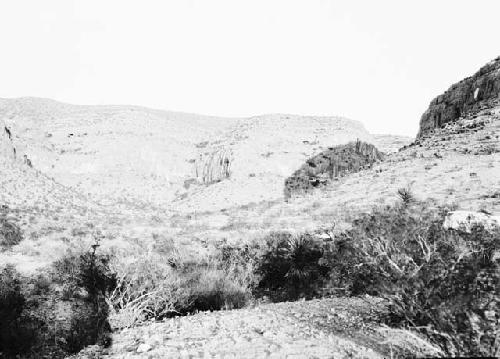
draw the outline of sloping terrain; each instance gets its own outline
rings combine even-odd
[[[201,251],[200,242],[182,234],[190,232],[190,227],[176,226],[178,213],[188,213],[228,209],[261,201],[282,201],[284,179],[308,157],[334,144],[344,143],[358,138],[368,140],[373,139],[360,123],[337,117],[308,117],[288,115],[270,115],[241,119],[228,119],[169,112],[129,106],[75,106],[44,99],[22,98],[18,99],[0,99],[1,203],[9,206],[9,212],[23,230],[25,241],[0,254],[0,260],[16,264],[22,272],[32,272],[48,264],[68,250],[88,246],[95,231],[103,231],[109,240],[103,245],[116,250],[133,252],[142,246],[154,245],[153,237],[179,238],[176,242]],[[209,159],[220,152],[228,155],[230,176],[221,181],[216,180],[209,184],[204,184],[202,171],[208,165],[217,178],[217,167]],[[218,222],[210,215],[205,217],[210,225],[228,223],[224,216]],[[409,142],[406,138],[393,136],[399,140]],[[390,147],[387,137],[384,144]]]
[[[398,188],[409,188],[417,199],[434,199],[436,203],[454,203],[461,209],[500,212],[500,105],[493,89],[485,99],[474,95],[475,81],[465,92],[461,86],[452,87],[444,98],[456,99],[448,103],[469,103],[462,98],[475,98],[474,106],[464,107],[446,120],[428,125],[425,119],[418,137],[411,145],[395,138],[402,147],[400,151],[386,155],[385,160],[359,172],[338,178],[325,187],[285,202],[283,196],[284,179],[302,166],[307,159],[332,146],[358,139],[385,145],[380,150],[394,149],[394,142],[386,136],[370,136],[359,123],[340,118],[308,117],[285,115],[258,116],[246,119],[222,119],[152,110],[136,107],[108,106],[96,107],[67,105],[40,99],[0,100],[0,115],[12,138],[4,131],[0,140],[1,158],[0,201],[9,207],[9,214],[23,229],[25,240],[0,254],[0,261],[13,263],[26,272],[32,272],[58,258],[66,251],[90,247],[94,230],[104,231],[103,250],[131,256],[153,250],[157,244],[171,240],[179,247],[188,246],[194,251],[209,251],[213,243],[243,244],[260,239],[270,231],[313,232],[344,229],[353,217],[373,206],[395,202]],[[395,333],[378,325],[366,311],[369,307],[356,301],[323,299],[317,301],[264,305],[256,308],[183,317],[114,333],[114,344],[106,354],[115,357],[215,356],[223,354],[240,358],[244,351],[250,357],[294,355],[328,357],[333,353],[340,357],[387,357],[395,345],[389,338],[410,338],[401,345],[403,349],[436,350],[408,332]],[[214,165],[210,183],[204,183],[203,174],[207,163]],[[433,102],[428,113],[447,112],[446,101],[443,109],[435,110]],[[31,160],[32,168],[24,161],[24,153]],[[336,315],[345,310],[349,317]],[[489,77],[485,84],[497,83]],[[351,318],[356,327],[348,325]]]
[[[378,318],[384,310],[384,302],[378,299],[368,298],[343,299],[341,298],[261,305],[255,308],[218,312],[207,312],[132,329],[124,330],[115,336],[113,345],[109,350],[97,351],[103,358],[203,358],[212,357],[237,358],[385,358],[396,352],[411,355],[432,356],[438,354],[438,350],[413,334],[381,326]],[[87,354],[96,353],[95,348],[89,348]]]
[[[310,117],[286,115],[269,115],[237,119],[229,119],[168,112],[128,106],[73,106],[42,98],[0,99],[0,116],[11,131],[20,152],[27,154],[35,168],[60,183],[91,196],[97,201],[104,204],[126,203],[130,205],[145,204],[167,207],[173,199],[195,198],[189,205],[210,208],[217,203],[245,204],[252,200],[268,200],[280,197],[282,181],[309,156],[329,146],[358,139],[371,141],[371,136],[360,123],[337,117]],[[205,186],[191,186],[190,190],[185,184],[204,184],[199,169],[204,167],[212,154],[221,150],[227,151],[231,178],[205,192]],[[184,205],[180,202],[175,207]]]
[[[398,188],[407,188],[419,199],[432,199],[436,204],[445,203],[457,205],[459,209],[477,210],[500,213],[500,103],[498,97],[479,101],[471,108],[465,110],[445,123],[438,123],[428,130],[424,121],[420,135],[412,144],[402,146],[399,152],[390,154],[381,162],[368,169],[340,178],[326,187],[307,195],[294,197],[287,204],[281,200],[255,202],[251,204],[188,214],[180,212],[172,217],[171,225],[179,229],[178,238],[202,239],[206,241],[228,240],[235,244],[257,239],[267,232],[277,230],[302,231],[318,231],[330,229],[336,224],[339,230],[356,215],[374,206],[395,202]],[[254,309],[197,315],[124,331],[114,335],[115,343],[107,354],[111,357],[211,356],[248,357],[311,357],[390,357],[395,343],[414,354],[437,355],[436,349],[409,332],[388,332],[382,337],[383,329],[360,315],[368,306],[364,305],[357,311],[354,302],[345,307],[337,301],[322,300],[309,302],[272,304]],[[335,312],[341,308],[364,328],[350,329],[343,327],[344,319],[336,317],[330,322],[329,311]],[[460,96],[470,96],[459,89],[457,94],[452,91],[445,95],[463,101]],[[428,113],[433,111],[434,100]]]

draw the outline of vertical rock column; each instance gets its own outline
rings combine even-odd
[[[230,177],[231,173],[232,153],[231,151],[225,148],[221,148],[205,155],[200,155],[199,159],[195,163],[195,171],[197,180],[201,183],[208,184],[218,182]]]

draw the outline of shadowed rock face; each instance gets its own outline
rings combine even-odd
[[[325,151],[307,160],[305,164],[291,176],[285,180],[285,188],[284,192],[285,198],[289,198],[293,193],[301,193],[308,192],[314,188],[327,183],[329,179],[341,177],[349,173],[353,173],[369,167],[375,162],[383,160],[383,154],[373,145],[361,141],[357,141],[343,145],[332,147]]]
[[[435,128],[439,128],[449,122],[455,121],[462,116],[472,111],[476,111],[482,108],[490,106],[490,103],[500,99],[500,56],[484,66],[475,74],[453,85],[443,94],[434,99],[427,110],[422,116],[420,123],[420,129],[417,137],[421,137],[432,131]]]

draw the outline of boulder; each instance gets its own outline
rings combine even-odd
[[[284,193],[286,200],[294,193],[303,193],[308,192],[317,187],[327,184],[329,180],[335,179],[371,167],[373,163],[383,160],[384,156],[375,146],[358,140],[347,144],[331,147],[327,150],[307,160],[306,163],[285,180],[285,186]]]
[[[470,233],[473,227],[478,226],[483,226],[487,230],[492,230],[500,228],[500,215],[493,215],[481,212],[467,211],[452,211],[447,214],[444,221],[443,226],[445,229],[449,229],[460,230],[465,232]]]

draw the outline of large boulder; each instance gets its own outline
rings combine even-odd
[[[306,163],[285,180],[285,187],[284,192],[285,198],[289,198],[293,193],[303,193],[308,192],[315,188],[325,184],[330,180],[371,167],[373,163],[383,160],[384,156],[374,145],[359,141],[355,141],[347,144],[331,147],[327,150],[307,160]]]
[[[447,214],[444,221],[443,226],[445,229],[449,229],[460,230],[465,232],[470,233],[475,226],[481,226],[488,230],[492,230],[500,228],[500,216],[496,215],[492,215],[487,213],[470,211],[452,211]]]
[[[447,123],[455,121],[465,115],[489,106],[490,103],[500,100],[500,56],[484,66],[475,74],[453,85],[443,94],[432,100],[428,109],[422,116],[420,122],[420,129],[417,137],[421,137],[433,131],[433,129],[442,127]]]

